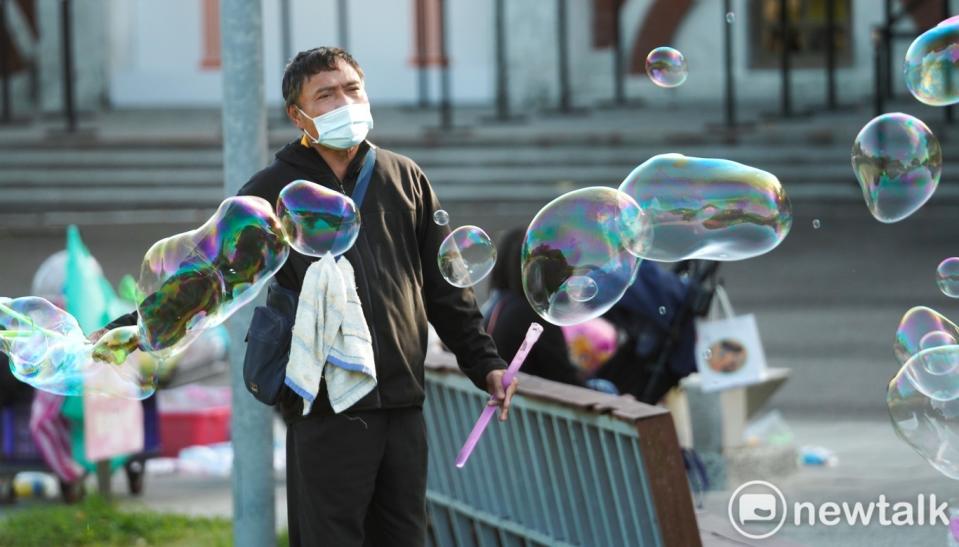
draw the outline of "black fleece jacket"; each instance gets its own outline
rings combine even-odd
[[[449,226],[439,226],[433,220],[433,213],[441,207],[423,171],[410,159],[378,147],[376,162],[360,212],[361,230],[355,245],[344,255],[355,269],[358,293],[372,337],[377,379],[377,388],[350,409],[421,407],[424,400],[424,364],[429,320],[446,346],[456,355],[459,366],[477,387],[485,391],[487,374],[492,370],[507,368],[484,329],[473,291],[454,287],[445,281],[439,270],[436,259],[439,245],[450,231]],[[345,180],[339,181],[327,164],[313,148],[296,140],[278,151],[272,164],[253,176],[238,194],[262,197],[275,206],[280,190],[293,180],[304,179],[347,194],[352,193],[369,144],[364,142],[347,170]],[[293,252],[274,278],[281,286],[299,293],[308,267],[317,259]],[[280,403],[285,416],[301,411],[303,402],[285,387]],[[313,413],[332,412],[322,386]],[[124,317],[110,325],[131,324],[136,318]]]

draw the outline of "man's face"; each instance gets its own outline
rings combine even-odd
[[[315,135],[314,127],[311,119],[350,104],[369,102],[362,79],[354,68],[344,61],[338,61],[336,70],[322,71],[310,77],[303,83],[297,104],[306,116],[299,112],[295,106],[291,106],[288,110],[288,114],[298,128],[305,130],[311,135]]]

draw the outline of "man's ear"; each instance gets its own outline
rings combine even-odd
[[[302,130],[304,129],[303,125],[302,116],[299,111],[295,105],[287,106],[286,111],[288,117],[293,123],[296,127]]]

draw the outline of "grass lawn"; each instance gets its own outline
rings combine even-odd
[[[214,547],[232,545],[232,525],[230,519],[218,518],[192,517],[139,510],[135,511],[119,510],[116,505],[96,496],[88,496],[83,502],[73,506],[55,505],[24,509],[0,521],[0,546],[107,546],[111,547],[148,546],[192,547],[199,545]],[[284,531],[278,538],[277,546],[288,545],[287,535]]]

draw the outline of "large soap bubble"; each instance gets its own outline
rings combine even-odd
[[[728,160],[689,157],[678,154],[664,154],[655,156],[637,167],[625,178],[619,189],[634,199],[647,215],[652,232],[652,245],[640,256],[647,259],[670,262],[696,258],[716,260],[740,260],[764,254],[779,245],[789,232],[792,222],[791,204],[779,180],[770,173]]]
[[[633,199],[615,189],[603,187],[591,187],[567,193],[552,201],[537,213],[527,231],[521,253],[523,286],[527,299],[535,311],[546,320],[560,326],[577,324],[603,314],[619,300],[638,272],[639,256],[648,249],[650,234],[646,216]]]
[[[897,360],[903,365],[899,373],[908,377],[912,385],[924,395],[937,400],[949,400],[959,397],[959,334],[959,329],[953,322],[931,308],[915,307],[905,313],[896,332],[894,350]]]
[[[358,237],[360,226],[360,216],[355,204],[351,198],[315,183],[304,180],[296,180],[284,187],[279,194],[276,210],[290,246],[299,253],[310,256],[319,257],[329,252],[338,257],[351,247]]]
[[[903,113],[890,113],[876,117],[864,126],[855,139],[852,151],[852,165],[862,190],[867,206],[874,217],[883,223],[893,223],[908,217],[922,206],[933,194],[938,184],[942,167],[942,155],[939,141],[926,125],[919,119]]]
[[[904,371],[900,371],[889,383],[887,391],[887,404],[893,427],[897,434],[934,468],[949,478],[959,480],[959,399],[945,400],[936,400],[923,394]]]
[[[932,106],[945,106],[959,102],[959,81],[957,70],[959,66],[959,26],[955,16],[942,22],[937,26],[923,33],[914,40],[907,51],[904,63],[905,82],[908,89],[917,100]]]
[[[646,58],[645,69],[652,82],[658,86],[666,88],[676,87],[684,83],[688,74],[686,59],[681,52],[673,48],[664,46],[653,49]]]
[[[11,370],[16,378],[38,389],[53,393],[72,396],[87,393],[142,399],[152,394],[156,388],[157,379],[155,362],[133,358],[109,363],[93,358],[94,346],[88,342],[74,317],[40,297],[24,297],[15,299],[0,297],[0,350],[9,356]]]
[[[473,286],[487,276],[492,270],[495,265],[497,256],[495,247],[489,236],[481,228],[474,226],[461,226],[447,235],[438,250],[437,263],[441,273],[446,281],[454,286],[463,288]]]
[[[238,309],[253,299],[286,260],[289,251],[282,228],[269,203],[258,197],[245,196],[227,198],[209,220],[197,229],[166,238],[154,244],[145,255],[137,289],[146,296],[138,305],[141,349],[155,352],[164,350],[171,354],[183,348],[205,329],[218,325]]]

